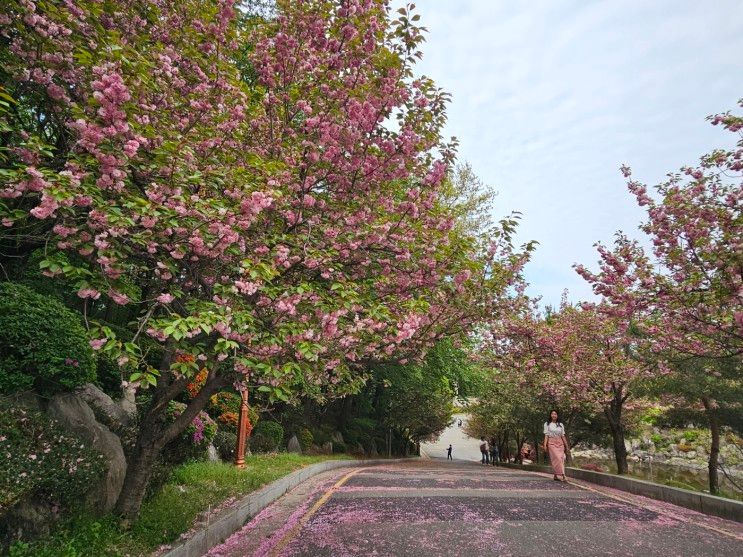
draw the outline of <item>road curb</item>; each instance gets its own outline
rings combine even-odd
[[[211,518],[204,527],[197,529],[195,533],[187,539],[179,541],[166,553],[160,557],[200,557],[238,530],[251,518],[299,484],[320,473],[340,468],[355,466],[368,466],[403,462],[413,460],[409,458],[403,459],[341,460],[331,460],[307,466],[273,482],[254,492],[247,495],[232,507]]]
[[[743,502],[733,500],[693,491],[654,483],[624,476],[615,475],[569,467],[565,469],[567,476],[573,478],[666,502],[705,514],[743,523]],[[552,474],[552,467],[540,465],[522,465],[510,463],[497,463],[501,467],[522,470],[542,472]]]

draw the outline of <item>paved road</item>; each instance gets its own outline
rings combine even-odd
[[[692,556],[743,556],[743,526],[651,500],[579,482],[563,484],[541,474],[487,467],[472,463],[432,459],[400,464],[338,471],[322,475],[295,490],[264,511],[227,542],[209,553],[215,557],[231,557],[248,555],[293,557],[388,556],[465,556],[473,555],[523,556],[591,556],[618,555],[651,557]]]
[[[468,415],[462,413],[453,416],[454,421],[435,441],[429,442],[425,442],[421,444],[421,455],[425,457],[437,458],[436,457],[446,458],[446,448],[451,444],[453,449],[452,455],[455,460],[477,461],[481,461],[481,454],[479,449],[480,440],[469,437],[463,431],[468,419]],[[463,426],[458,426],[458,422],[461,418]]]

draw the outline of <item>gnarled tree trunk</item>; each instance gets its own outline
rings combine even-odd
[[[209,397],[227,385],[227,378],[216,375],[215,371],[211,372],[206,382],[197,395],[171,425],[166,423],[166,412],[168,405],[184,388],[188,380],[184,378],[173,379],[170,371],[162,374],[149,408],[140,425],[135,446],[128,459],[127,471],[121,493],[116,504],[115,511],[127,522],[133,521],[139,512],[153,468],[161,451],[166,445],[180,436],[198,414],[207,404]]]

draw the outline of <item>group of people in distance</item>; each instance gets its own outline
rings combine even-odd
[[[565,470],[565,460],[569,452],[569,446],[566,438],[564,425],[559,420],[558,413],[553,409],[548,420],[544,424],[544,439],[542,445],[544,452],[549,454],[550,463],[554,474],[553,479],[557,481],[566,481]],[[495,465],[499,460],[499,449],[494,439],[490,443],[482,436],[480,442],[481,464],[486,465],[490,464]],[[453,460],[452,453],[453,448],[451,444],[447,447],[447,460]],[[461,419],[458,424],[461,428]]]
[[[494,438],[489,442],[483,437],[480,438],[480,450],[482,457],[480,463],[486,465],[491,464],[494,466],[499,460],[499,450]]]

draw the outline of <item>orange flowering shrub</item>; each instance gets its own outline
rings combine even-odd
[[[208,372],[206,368],[202,368],[194,378],[192,382],[188,383],[186,387],[188,394],[189,398],[192,399],[197,395],[206,382]]]
[[[217,420],[220,426],[227,429],[236,429],[238,425],[238,420],[239,416],[238,413],[232,412],[224,412],[218,416]]]

